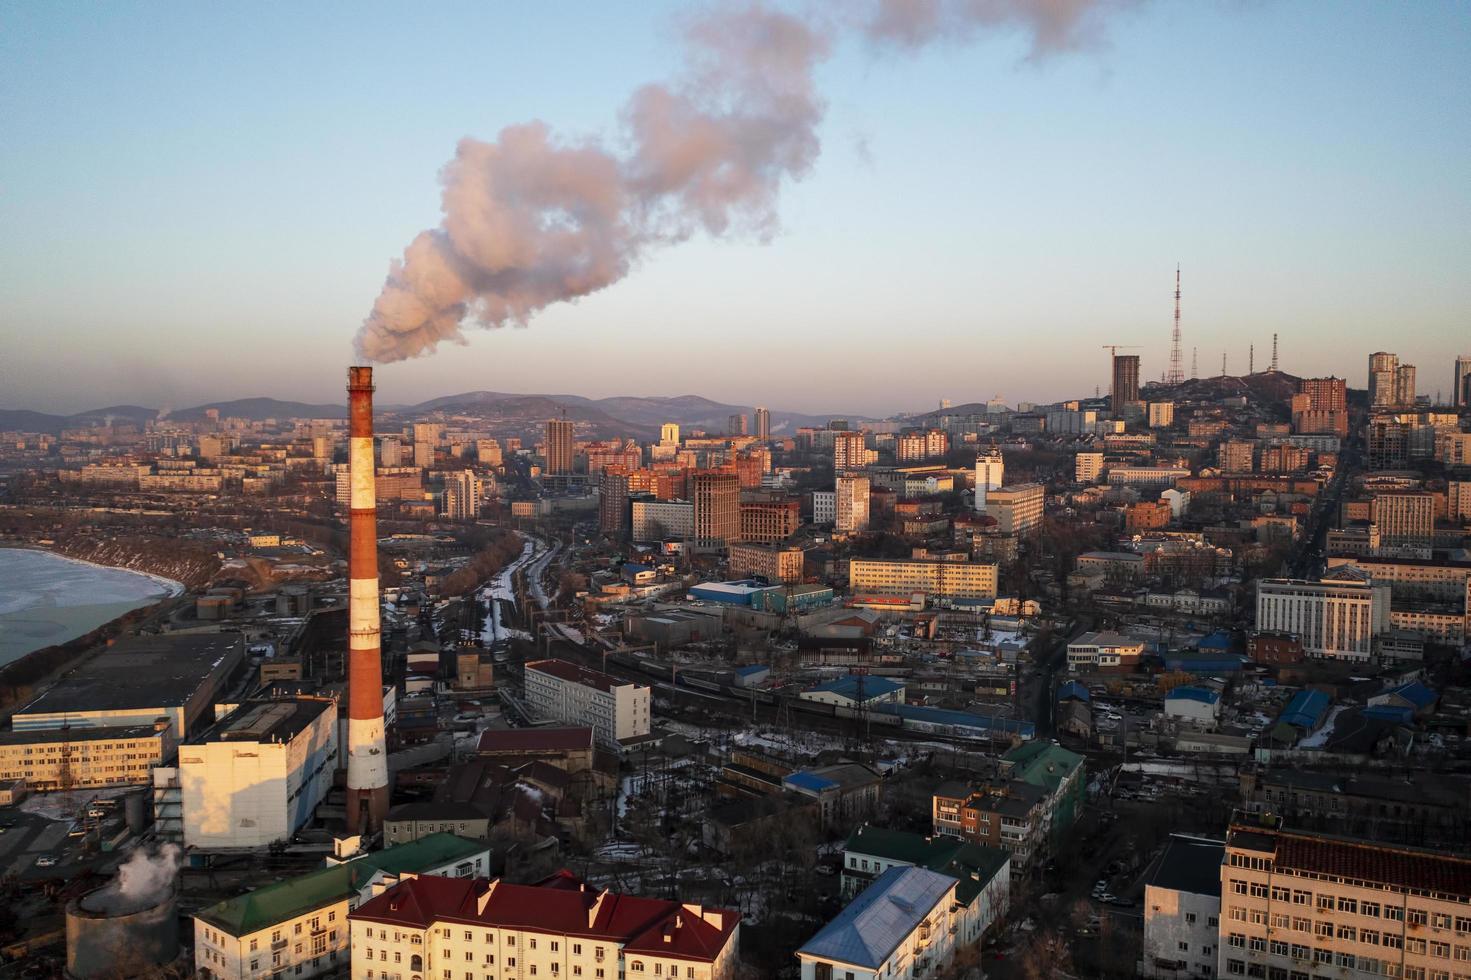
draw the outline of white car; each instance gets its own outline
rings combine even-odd
[[[47,868],[55,866],[59,861],[54,855],[40,855],[35,861],[35,867]]]

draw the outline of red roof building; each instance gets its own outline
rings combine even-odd
[[[624,974],[696,980],[722,980],[735,974],[740,916],[736,911],[598,891],[565,870],[533,885],[511,884],[492,878],[407,877],[349,914],[354,977],[398,974],[438,977],[471,969],[474,975],[615,978]]]

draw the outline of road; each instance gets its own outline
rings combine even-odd
[[[1037,739],[1051,739],[1055,733],[1055,696],[1057,675],[1064,670],[1066,663],[1066,650],[1069,642],[1093,627],[1091,619],[1080,619],[1079,623],[1068,637],[1054,636],[1048,649],[1035,659],[1030,682],[1035,687],[1030,693],[1030,718],[1035,722]]]

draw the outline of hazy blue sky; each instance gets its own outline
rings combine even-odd
[[[1264,368],[1276,331],[1286,371],[1340,374],[1362,387],[1367,353],[1383,347],[1418,365],[1421,391],[1448,388],[1453,355],[1471,350],[1471,8],[1462,2],[1282,2],[1148,2],[1110,18],[1104,45],[1035,62],[1016,33],[899,56],[844,41],[818,76],[828,107],[821,157],[808,179],[783,189],[781,233],[769,243],[701,238],[648,255],[628,279],[579,303],[550,308],[525,329],[470,333],[470,345],[379,369],[380,398],[398,402],[475,388],[608,394],[689,394],[789,408],[873,413],[928,408],[940,398],[1053,400],[1107,386],[1106,342],[1143,345],[1143,374],[1156,379],[1166,366],[1175,262],[1184,265],[1186,370],[1196,345],[1202,374],[1244,369],[1250,342]],[[11,3],[0,9],[0,406],[70,412],[118,402],[179,406],[249,394],[340,401],[351,338],[375,299],[391,258],[439,218],[437,173],[463,135],[492,138],[503,125],[540,118],[567,135],[610,134],[629,91],[678,70],[669,4],[353,4]]]

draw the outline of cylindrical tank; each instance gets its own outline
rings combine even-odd
[[[66,910],[67,976],[79,980],[97,977],[141,976],[158,966],[172,962],[179,953],[178,888],[176,881],[152,899],[134,900],[122,895],[115,881],[71,901]]]
[[[123,804],[125,823],[129,831],[135,834],[141,834],[148,826],[151,821],[151,814],[149,808],[150,799],[146,791],[136,791],[124,795]]]

